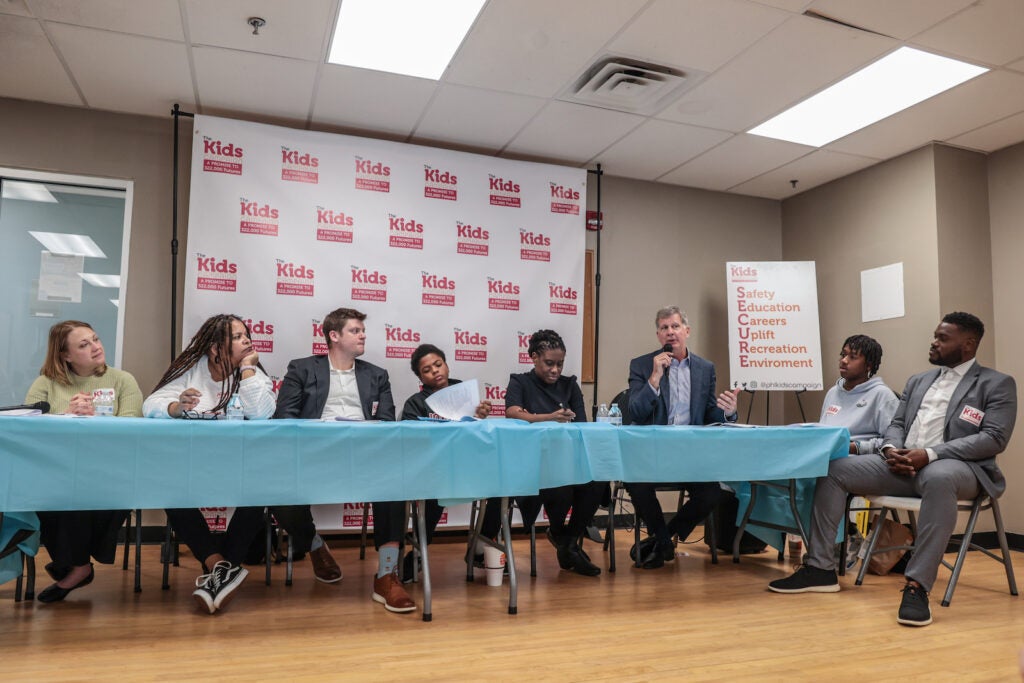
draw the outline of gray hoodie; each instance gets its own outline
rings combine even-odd
[[[882,444],[882,436],[893,418],[899,403],[899,398],[884,382],[880,376],[876,376],[848,391],[842,387],[844,381],[841,377],[835,386],[828,391],[823,402],[820,423],[829,426],[847,426],[858,454],[876,453]]]

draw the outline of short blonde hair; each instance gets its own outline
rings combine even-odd
[[[658,310],[656,314],[655,327],[657,329],[661,320],[668,318],[674,315],[679,315],[684,326],[689,326],[687,315],[677,306],[672,305],[664,307]]]

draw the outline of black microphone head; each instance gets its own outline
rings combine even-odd
[[[49,403],[45,401],[40,401],[32,404],[31,408],[40,410],[44,414],[49,413],[51,407]]]
[[[663,352],[667,353],[671,353],[674,347],[670,344],[665,344],[662,349]]]

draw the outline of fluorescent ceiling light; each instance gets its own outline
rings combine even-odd
[[[50,253],[62,255],[78,255],[99,258],[106,258],[105,254],[91,238],[85,235],[54,233],[48,232],[28,231],[30,235],[42,244]]]
[[[117,299],[111,299],[109,300],[114,306],[119,308],[119,300]]]
[[[2,183],[2,199],[11,199],[52,203],[58,203],[58,201],[43,184],[28,182],[12,181],[4,180]]]
[[[120,288],[120,275],[85,273],[79,273],[80,277],[89,284],[97,287],[114,288]]]
[[[819,147],[883,119],[988,71],[981,67],[903,46],[888,55],[749,131],[753,134]]]
[[[444,0],[437,2],[422,0],[342,0],[328,59],[329,63],[358,67],[436,80],[441,77],[486,0]]]

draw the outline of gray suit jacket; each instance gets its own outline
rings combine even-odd
[[[961,381],[950,400],[946,415],[943,442],[933,448],[938,458],[954,458],[967,462],[989,496],[999,497],[1005,489],[1005,480],[995,461],[996,455],[1005,450],[1015,425],[1017,401],[1015,380],[1010,376],[982,366],[975,362]],[[926,391],[939,376],[940,370],[935,369],[915,375],[909,379],[893,420],[885,433],[883,443],[903,448],[908,431],[916,417]],[[979,425],[972,423],[968,408],[984,413]]]
[[[653,369],[653,358],[662,353],[661,349],[633,359],[630,364],[629,379],[629,412],[631,423],[639,425],[666,425],[668,420],[668,402],[670,393],[669,372],[665,370],[659,386],[660,394],[655,394],[648,381]],[[690,424],[696,426],[727,421],[723,411],[718,407],[715,392],[716,376],[714,364],[689,351],[691,384],[690,399]]]
[[[290,361],[278,395],[277,407],[273,418],[319,419],[325,407],[330,387],[330,365],[327,355],[317,355]],[[395,421],[395,406],[391,391],[388,372],[384,369],[356,358],[355,363],[355,373],[358,391],[365,419]]]

